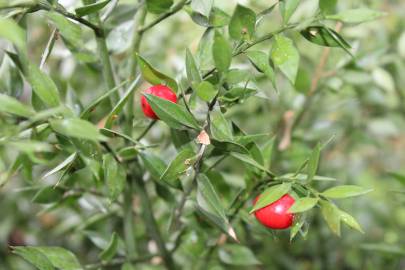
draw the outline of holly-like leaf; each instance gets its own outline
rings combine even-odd
[[[294,85],[295,81],[299,65],[299,54],[292,41],[288,38],[282,35],[276,35],[274,44],[271,53],[271,58],[276,67],[278,67],[289,80]]]
[[[269,59],[268,55],[264,52],[260,51],[248,51],[247,54],[248,57],[253,66],[260,72],[265,74],[271,81],[274,87],[275,87],[275,74],[271,66],[270,67]]]
[[[263,192],[262,193],[249,213],[252,213],[276,201],[289,192],[291,188],[291,183],[283,183],[278,185],[272,186],[268,188]]]
[[[143,76],[145,80],[154,85],[159,84],[167,85],[170,88],[175,92],[177,92],[178,87],[176,81],[168,76],[160,72],[155,69],[143,58],[139,55],[137,55],[137,62],[140,68],[142,75]]]
[[[191,113],[187,111],[184,107],[170,101],[161,98],[157,96],[148,94],[144,94],[148,102],[158,117],[167,124],[171,127],[175,129],[180,129],[184,128],[184,126],[195,129],[200,129],[200,125]]]
[[[166,183],[173,187],[178,188],[180,183],[177,178],[186,171],[193,164],[193,160],[192,160],[195,156],[196,155],[194,151],[189,148],[184,148],[183,150],[178,153],[176,157],[172,160],[166,169],[160,177],[160,181],[161,180]]]
[[[333,187],[322,192],[322,195],[329,198],[337,199],[351,197],[362,195],[370,192],[374,190],[358,186],[352,185],[341,185],[343,186],[339,186]]]
[[[302,197],[304,198],[300,198],[297,200],[295,202],[289,209],[288,211],[291,213],[296,213],[303,212],[307,211],[311,209],[317,204],[318,200],[318,198]]]
[[[27,118],[31,117],[35,113],[33,109],[22,103],[16,99],[10,96],[3,94],[0,93],[0,112],[3,112],[8,113]]]
[[[111,0],[106,0],[102,1],[99,1],[95,3],[83,6],[75,9],[75,13],[80,17],[95,13],[103,9]]]
[[[232,50],[228,42],[220,32],[216,31],[215,33],[213,46],[212,49],[213,57],[215,64],[215,65],[218,70],[219,71],[223,73],[227,72],[230,66],[232,58]]]
[[[229,26],[229,35],[233,38],[239,40],[243,39],[244,40],[249,40],[253,38],[255,30],[256,16],[255,12],[248,8],[238,4],[235,9],[230,21]]]
[[[66,119],[59,119],[49,120],[50,126],[51,124],[52,129],[59,133],[68,137],[91,140],[96,141],[103,141],[107,138],[99,132],[98,128],[88,121],[77,118],[68,118]]]

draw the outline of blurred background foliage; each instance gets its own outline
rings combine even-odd
[[[318,174],[336,178],[339,184],[356,184],[375,190],[355,200],[341,200],[337,204],[355,216],[364,229],[364,234],[344,228],[341,238],[334,236],[327,228],[318,211],[309,214],[311,227],[305,238],[300,237],[290,242],[288,232],[272,232],[263,229],[248,216],[248,209],[242,210],[240,218],[249,222],[237,223],[236,231],[243,235],[251,229],[261,234],[249,234],[249,246],[263,266],[252,267],[227,265],[226,247],[212,258],[219,256],[220,260],[204,261],[208,269],[405,269],[405,154],[405,2],[400,0],[368,0],[358,1],[338,0],[337,10],[366,7],[387,13],[377,20],[354,25],[344,24],[339,33],[351,44],[356,61],[341,48],[331,48],[315,92],[308,95],[325,48],[309,42],[296,32],[287,32],[300,52],[300,67],[296,83],[292,86],[280,73],[277,77],[277,91],[265,76],[253,70],[243,56],[234,58],[232,66],[245,70],[253,79],[250,83],[259,89],[259,94],[230,109],[226,115],[248,133],[270,133],[288,139],[286,128],[291,118],[302,117],[293,128],[290,142],[286,141],[273,155],[273,170],[279,173],[293,172],[309,154],[317,142],[331,140],[322,153]],[[8,246],[19,244],[61,246],[73,251],[83,263],[97,262],[98,252],[107,245],[113,231],[122,226],[121,211],[117,204],[110,205],[95,194],[86,194],[77,199],[72,193],[59,206],[38,204],[32,201],[39,187],[47,183],[53,183],[54,179],[40,179],[46,170],[39,166],[33,172],[27,165],[18,176],[0,190],[0,269],[33,269],[20,258],[11,254]],[[96,46],[92,31],[83,27],[82,53],[73,54],[59,37],[44,68],[64,94],[67,105],[73,109],[88,103],[106,90],[100,76],[100,68],[97,63]],[[186,47],[195,52],[205,28],[193,23],[186,11],[180,11],[144,34],[140,49],[141,54],[155,67],[179,81],[185,77],[184,57]],[[130,46],[134,31],[133,16],[138,6],[131,0],[121,0],[105,22],[108,46],[118,81],[126,79],[130,62]],[[176,254],[176,259],[186,269],[192,269],[196,261],[206,249],[206,244],[215,241],[219,232],[196,218],[196,224],[182,236],[183,242]],[[24,16],[27,27],[29,58],[38,64],[54,27],[47,19],[44,10]],[[0,85],[1,92],[20,96],[20,100],[28,100],[27,85],[1,49]],[[226,160],[217,167],[223,181],[215,184],[223,200],[229,202],[231,198],[229,186],[236,188],[244,185],[244,169],[233,160]],[[169,161],[176,151],[170,144],[170,131],[164,123],[158,123],[143,140],[149,144],[160,144],[155,153]],[[289,22],[302,22],[318,13],[318,0],[303,0]],[[152,189],[154,213],[162,227],[167,226],[172,206],[157,196]],[[282,20],[277,10],[264,18],[257,31],[260,35],[279,28]],[[1,147],[0,172],[6,172],[15,156],[14,151]],[[135,107],[134,133],[138,134],[150,123],[143,117],[140,106]],[[136,234],[151,253],[156,252],[156,247],[148,243],[144,225],[136,218]],[[0,113],[0,136],[12,134],[15,124]],[[258,12],[272,5],[275,1],[239,1]],[[215,1],[215,5],[228,14],[232,14],[236,1]],[[137,265],[136,269],[160,269],[159,261],[153,260]],[[82,5],[81,1],[59,0],[69,11]],[[93,122],[101,121],[107,109],[101,107],[94,111],[92,117]],[[83,187],[89,184],[86,174],[69,176],[83,181]],[[334,184],[327,182],[319,182],[317,188],[323,190]],[[118,254],[124,255],[124,244],[121,239],[118,244]],[[240,260],[251,260],[253,255],[240,253]],[[257,48],[269,51],[270,43],[262,43]],[[8,43],[0,39],[0,47],[8,48]],[[164,231],[165,238],[173,240],[174,236]],[[336,22],[327,21],[330,28],[336,28]],[[55,156],[52,162],[56,165],[62,158]],[[156,15],[147,15],[146,22],[153,20]],[[140,201],[135,198],[134,206],[135,212]],[[139,90],[134,104],[139,104]],[[139,89],[146,89],[149,85],[145,83]],[[190,216],[194,209],[188,208]],[[206,59],[197,59],[201,64]],[[105,269],[120,269],[113,266]]]

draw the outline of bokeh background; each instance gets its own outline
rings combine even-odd
[[[360,1],[338,0],[338,10],[365,7],[385,12],[384,17],[357,25],[344,24],[340,32],[351,45],[356,62],[342,49],[332,48],[317,89],[300,122],[292,131],[290,144],[274,153],[274,172],[294,172],[317,142],[331,140],[322,153],[319,174],[336,178],[339,184],[353,184],[373,188],[373,192],[353,200],[340,200],[337,205],[354,215],[365,230],[364,235],[344,227],[341,239],[331,234],[317,210],[311,216],[311,225],[306,238],[299,237],[290,244],[288,232],[267,232],[265,237],[251,239],[250,247],[263,265],[256,269],[405,269],[405,23],[405,2],[400,0],[364,0]],[[81,261],[89,263],[97,260],[98,247],[106,247],[112,228],[122,225],[113,218],[120,209],[108,209],[93,196],[87,195],[76,202],[65,202],[61,205],[42,205],[31,202],[38,187],[50,179],[40,179],[46,170],[37,167],[31,175],[26,169],[0,190],[0,269],[33,269],[20,258],[11,254],[8,246],[21,244],[63,246],[73,251]],[[276,134],[283,129],[285,117],[298,115],[306,103],[305,93],[309,90],[324,48],[310,43],[297,34],[289,33],[300,53],[300,68],[297,83],[292,85],[280,75],[277,79],[278,91],[274,89],[269,80],[252,70],[243,58],[235,58],[233,67],[245,68],[254,75],[254,83],[260,91],[260,97],[254,97],[232,109],[226,114],[248,133],[267,133]],[[105,91],[95,56],[96,43],[90,30],[83,28],[85,34],[83,46],[87,53],[75,56],[67,49],[62,40],[58,40],[45,68],[65,94],[67,103],[74,108],[78,103],[85,104]],[[140,48],[141,54],[162,71],[178,80],[184,77],[184,57],[187,46],[194,52],[205,29],[193,23],[186,11],[181,11],[146,33]],[[133,33],[133,15],[136,8],[132,0],[121,0],[106,22],[109,48],[118,80],[125,78],[128,66],[128,53]],[[29,54],[33,62],[38,63],[54,26],[46,20],[43,11],[27,15]],[[29,89],[4,53],[8,43],[0,39],[0,92],[19,91],[22,99],[29,100]],[[195,235],[186,234],[186,244],[181,247],[178,255],[185,269],[191,269],[190,258],[198,257],[205,245]],[[238,188],[243,182],[243,168],[231,161],[224,161],[219,167],[227,184]],[[290,21],[299,23],[317,12],[318,0],[303,0]],[[169,131],[164,124],[158,123],[144,140],[150,143],[168,144],[167,138]],[[281,19],[278,11],[273,11],[260,26],[258,33],[266,33],[279,27]],[[16,153],[1,147],[0,174],[6,171]],[[163,200],[156,200],[154,206],[162,223],[169,216]],[[276,1],[237,1],[259,11]],[[215,1],[215,5],[231,15],[236,1]],[[12,131],[13,127],[0,113],[0,136]],[[136,107],[136,132],[140,132],[148,123]],[[81,5],[81,1],[59,0],[69,11]],[[169,146],[159,154],[170,159],[174,149]],[[141,265],[139,269],[161,269],[152,263]],[[320,191],[335,183],[322,182],[317,184]],[[270,48],[268,42],[257,46],[264,49]],[[146,230],[139,222],[139,236]],[[218,269],[234,269],[229,266],[214,266]],[[330,27],[335,28],[337,22],[328,22]],[[147,21],[153,20],[154,15],[149,15]],[[95,120],[101,118],[95,111]]]

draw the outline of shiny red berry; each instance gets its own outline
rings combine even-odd
[[[170,101],[174,103],[178,102],[177,101],[177,97],[175,93],[168,87],[164,85],[154,85],[146,90],[144,93],[153,95]],[[145,116],[154,119],[159,119],[159,118],[152,109],[146,98],[142,94],[141,100],[141,104],[143,112]]]
[[[287,229],[293,224],[294,214],[288,212],[288,209],[295,203],[295,199],[288,194],[286,194],[276,201],[254,212],[256,218],[260,223],[269,228],[274,229]],[[260,196],[260,195],[254,200],[255,204]]]

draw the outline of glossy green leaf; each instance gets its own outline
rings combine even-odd
[[[38,97],[49,107],[57,107],[60,103],[60,99],[57,87],[51,78],[40,70],[36,65],[30,64],[28,68],[28,79],[31,85],[33,90]]]
[[[248,57],[253,66],[260,72],[265,74],[271,81],[274,87],[275,87],[275,74],[269,62],[269,58],[267,54],[261,51],[248,51],[247,54]]]
[[[114,257],[117,252],[119,238],[115,231],[112,235],[110,240],[106,248],[101,252],[99,256],[101,260],[108,262],[109,261]]]
[[[307,177],[306,181],[308,182],[312,181],[318,169],[319,157],[320,159],[321,144],[320,146],[319,142],[313,150],[308,160],[307,171]]]
[[[230,17],[227,13],[220,9],[216,7],[215,6],[212,10],[208,19],[209,25],[211,27],[222,27],[228,25],[230,22]]]
[[[230,69],[226,75],[226,82],[229,84],[237,84],[243,82],[249,81],[251,77],[251,73],[249,70],[235,69]]]
[[[180,182],[178,180],[179,176],[184,173],[187,169],[191,167],[193,163],[193,159],[196,155],[194,151],[189,148],[184,148],[183,150],[178,153],[176,157],[172,160],[166,169],[160,177],[160,181],[161,180],[173,187],[179,187]]]
[[[18,48],[23,52],[26,52],[27,48],[26,43],[26,37],[25,30],[22,29],[16,22],[11,19],[7,18],[0,18],[0,37],[4,38],[10,41]]]
[[[248,165],[250,165],[270,175],[274,175],[273,174],[270,170],[266,168],[262,165],[260,164],[249,155],[235,152],[230,154],[232,155],[232,156],[243,162]]]
[[[49,143],[32,140],[19,140],[21,141],[16,141],[8,142],[7,145],[8,146],[12,147],[20,151],[28,153],[37,152],[49,152],[53,151],[53,148]]]
[[[203,100],[209,102],[217,95],[218,91],[210,82],[206,81],[202,81],[202,82],[198,84],[195,88],[196,93],[198,97],[199,97]]]
[[[280,11],[283,18],[283,23],[286,24],[287,24],[290,18],[293,14],[297,8],[300,2],[300,0],[281,0],[279,3]]]
[[[146,81],[153,85],[160,84],[166,85],[170,88],[175,92],[177,92],[178,87],[176,81],[168,76],[160,72],[155,69],[143,58],[139,55],[137,55],[137,62],[140,68],[142,75]]]
[[[364,233],[364,232],[360,225],[356,220],[354,217],[347,213],[341,210],[340,211],[340,219],[350,227],[362,233]]]
[[[191,53],[189,49],[187,47],[186,52],[186,71],[188,80],[191,85],[193,85],[193,83],[200,83],[201,81],[201,75],[199,71],[193,55]]]
[[[288,38],[282,35],[275,35],[275,41],[271,53],[271,58],[276,67],[278,67],[289,80],[293,84],[294,84],[296,77],[299,65],[299,54],[292,41]]]
[[[262,192],[259,198],[249,213],[252,213],[276,201],[289,192],[291,188],[291,183],[283,183],[278,185],[272,186],[268,188]]]
[[[317,204],[318,200],[318,198],[302,197],[304,198],[300,198],[297,200],[295,202],[290,208],[288,211],[292,213],[296,213],[303,212],[307,211],[311,209]]]
[[[111,0],[107,0],[103,1],[99,1],[95,3],[86,5],[75,9],[75,13],[80,17],[85,16],[90,14],[95,13],[103,9]]]
[[[163,174],[167,167],[166,163],[156,155],[150,153],[143,152],[140,156],[146,168],[151,175],[155,180],[160,180],[160,176],[163,175]]]
[[[333,47],[342,47],[342,44],[346,49],[350,48],[350,46],[337,32],[332,29],[327,29],[326,27],[320,26],[310,26],[300,32],[302,36],[304,36],[307,40],[311,42],[322,46]]]
[[[104,176],[105,180],[108,190],[108,196],[111,202],[115,201],[122,192],[124,188],[126,181],[126,172],[122,165],[117,162],[111,154],[107,154],[103,156],[103,162]]]
[[[226,154],[234,152],[237,153],[245,154],[249,154],[249,151],[242,145],[234,142],[228,141],[220,141],[212,138],[211,140],[211,144],[216,148],[214,149],[222,154]]]
[[[224,263],[228,265],[245,266],[250,266],[257,265],[261,264],[254,254],[250,249],[246,247],[241,245],[231,244],[227,244],[222,246],[221,246],[218,251],[219,259]]]
[[[34,114],[34,110],[22,103],[16,99],[10,96],[3,94],[0,93],[0,112],[3,112],[17,115],[18,116],[29,118],[30,117]]]
[[[193,10],[207,17],[210,15],[214,2],[213,0],[192,0],[190,5]]]
[[[239,40],[243,39],[244,40],[251,40],[254,36],[255,30],[256,16],[255,12],[248,8],[238,4],[235,9],[230,21],[229,26],[229,35],[233,38]]]
[[[22,246],[20,247],[13,247],[13,253],[21,257],[25,260],[29,262],[37,268],[37,269],[42,270],[53,270],[55,269],[52,264],[45,255],[33,247],[27,247],[29,246],[24,247]]]
[[[293,225],[291,226],[290,233],[290,240],[291,242],[302,229],[305,224],[305,216],[303,215],[296,215],[293,221]]]
[[[51,265],[57,269],[64,270],[79,270],[83,269],[76,257],[73,253],[63,248],[59,247],[43,247],[26,246],[22,247],[15,247],[13,252],[19,255],[31,262],[41,270],[50,270],[55,268],[50,268],[48,263],[44,260],[44,256]],[[41,268],[36,265],[38,264],[46,268]],[[43,255],[40,259],[38,254],[42,254]]]
[[[218,71],[223,73],[227,72],[230,66],[232,58],[232,50],[228,42],[220,32],[216,31],[215,33],[213,46],[212,47],[213,58],[215,63],[215,65],[218,70]]]
[[[140,80],[140,76],[138,76],[131,84],[126,92],[114,107],[112,111],[109,114],[106,120],[105,124],[105,128],[110,129],[112,128],[115,117],[120,114],[123,109],[125,105],[129,100],[132,95],[133,92],[135,91]],[[129,105],[132,106],[132,103]]]
[[[236,236],[234,231],[229,222],[226,216],[225,210],[219,197],[213,186],[207,176],[201,173],[198,178],[197,195],[197,206],[200,212],[211,222],[218,227],[224,232],[236,240]]]
[[[187,111],[184,107],[172,102],[153,95],[148,94],[144,94],[148,102],[151,106],[153,110],[159,118],[171,127],[176,129],[180,129],[184,127],[184,126],[195,129],[200,129],[200,126],[194,116]]]
[[[362,195],[370,192],[374,190],[358,186],[352,185],[341,185],[343,186],[338,186],[330,188],[321,193],[323,194],[322,195],[329,198],[337,199],[351,197]]]
[[[106,137],[101,134],[96,126],[89,122],[78,118],[69,118],[65,119],[58,119],[50,120],[49,122],[53,130],[59,133],[68,137],[71,137],[96,141],[101,141],[106,140]]]
[[[206,69],[211,68],[211,67],[214,63],[212,49],[214,40],[215,30],[212,28],[207,28],[201,38],[198,45],[197,56],[198,61],[200,65],[200,69]]]
[[[173,0],[146,0],[146,6],[148,11],[152,13],[158,14],[169,11],[170,8],[173,4]]]
[[[47,17],[54,23],[56,27],[64,38],[77,47],[78,47],[82,46],[81,35],[82,37],[82,32],[80,27],[78,24],[74,23],[66,18],[66,17],[59,13],[53,12],[47,12]]]
[[[211,113],[211,125],[210,129],[211,131],[212,137],[220,141],[233,141],[233,132],[230,123],[221,112],[217,112]]]
[[[325,14],[333,14],[335,12],[336,8],[337,0],[319,0],[319,7],[321,11]]]
[[[385,15],[385,13],[378,11],[365,8],[361,8],[357,9],[353,9],[345,10],[337,14],[329,15],[326,16],[327,19],[336,20],[338,20],[347,23],[355,23],[353,24],[374,20],[380,17]]]
[[[63,161],[53,169],[44,174],[45,175],[41,178],[46,178],[60,171],[71,164],[76,158],[77,156],[77,151],[69,156]]]
[[[324,200],[320,200],[320,203],[322,215],[332,232],[339,236],[341,232],[340,219],[341,216],[340,211],[334,204],[328,201]]]
[[[57,201],[63,197],[64,191],[61,189],[57,187],[51,186],[47,186],[42,188],[34,195],[34,196],[32,200],[34,203],[45,204],[52,203]]]

